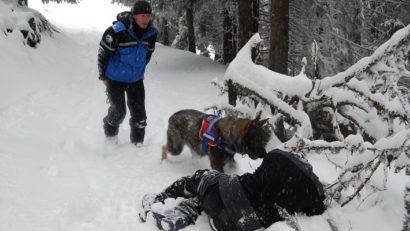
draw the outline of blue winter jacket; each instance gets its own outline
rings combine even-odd
[[[148,63],[155,48],[155,42],[158,34],[158,30],[150,24],[147,29],[135,28],[138,27],[134,22],[132,17],[129,13],[124,15],[119,15],[120,20],[114,23],[111,27],[106,30],[100,43],[100,47],[99,51],[98,60],[100,79],[108,79],[125,83],[133,83],[144,78],[145,68]]]

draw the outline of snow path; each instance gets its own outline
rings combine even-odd
[[[0,106],[0,139],[2,143],[0,150],[1,159],[0,166],[0,208],[0,230],[153,230],[152,226],[138,222],[137,213],[141,196],[148,192],[158,192],[174,180],[182,176],[192,174],[196,169],[209,168],[208,158],[192,158],[188,149],[180,156],[160,163],[161,146],[165,144],[167,121],[170,115],[180,109],[191,108],[200,110],[217,100],[217,89],[210,84],[211,79],[222,76],[225,70],[224,66],[213,63],[211,60],[159,45],[147,70],[145,83],[148,124],[145,145],[138,149],[129,143],[128,114],[120,130],[118,147],[105,144],[102,126],[102,119],[107,109],[105,90],[101,82],[97,80],[96,57],[100,33],[57,35],[56,39],[46,38],[35,52],[29,51],[30,57],[17,57],[28,63],[26,70],[9,77],[14,80],[7,83],[15,94]],[[208,225],[205,221],[192,228],[197,229]]]
[[[165,143],[168,116],[181,109],[190,108],[201,110],[206,106],[227,100],[218,96],[218,90],[210,84],[212,79],[223,76],[226,67],[190,53],[159,45],[148,68],[145,82],[148,123],[145,146],[139,149],[129,143],[128,115],[120,128],[119,146],[105,145],[102,127],[102,119],[108,107],[103,85],[97,79],[96,53],[101,32],[72,32],[68,31],[53,38],[46,38],[39,48],[34,50],[17,44],[10,44],[25,52],[11,53],[13,59],[20,61],[18,65],[5,57],[10,54],[0,53],[0,58],[8,75],[0,80],[0,86],[4,86],[0,92],[0,135],[0,230],[60,231],[123,230],[157,230],[151,219],[146,223],[140,223],[137,215],[142,195],[151,192],[158,192],[181,176],[189,175],[197,170],[210,167],[208,159],[194,156],[187,149],[179,156],[160,163],[161,146]],[[402,201],[405,174],[390,173],[388,189],[368,198],[365,203],[356,202],[345,208],[331,208],[324,215],[308,218],[300,215],[299,222],[304,230],[331,231],[326,221],[330,215],[343,230],[353,226],[359,230],[400,230],[403,212]],[[309,156],[315,170],[325,183],[335,178],[335,171],[323,157]],[[236,168],[228,169],[228,173],[240,173],[256,168],[260,162],[236,156]],[[206,215],[202,214],[195,225],[183,230],[210,230]],[[272,225],[268,230],[291,230],[282,221]],[[365,220],[380,218],[380,222],[369,223]],[[383,175],[379,174],[374,181],[382,181]]]

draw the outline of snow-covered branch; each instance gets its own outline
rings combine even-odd
[[[274,203],[274,206],[277,210],[280,216],[280,217],[284,219],[286,224],[287,224],[291,227],[296,231],[302,231],[298,222],[296,216],[293,216],[288,213],[285,209],[278,205],[279,204]]]
[[[0,0],[0,30],[7,36],[11,33],[18,31],[23,35],[23,43],[28,45],[34,48],[41,40],[41,34],[44,33],[50,36],[55,32],[59,32],[54,26],[50,24],[46,18],[38,12],[23,5],[19,5],[17,1]]]
[[[341,169],[338,179],[328,187],[327,191],[332,199],[343,205],[348,203],[359,195],[363,189],[372,184],[371,179],[375,171],[381,166],[389,166],[394,161],[396,172],[410,165],[410,111],[409,96],[397,86],[400,78],[409,76],[410,42],[410,25],[394,33],[392,38],[376,50],[373,55],[362,59],[357,63],[343,72],[322,79],[310,78],[304,73],[304,67],[298,76],[288,76],[274,72],[252,62],[252,48],[261,42],[259,35],[254,35],[238,54],[229,66],[223,79],[215,82],[219,87],[222,93],[227,93],[229,88],[233,88],[238,98],[236,106],[229,106],[215,105],[214,110],[221,112],[234,113],[245,117],[252,113],[242,113],[245,107],[249,110],[260,111],[266,115],[270,115],[275,135],[284,143],[283,148],[297,152],[326,154],[350,153],[351,158],[343,165],[338,165]]]
[[[397,86],[398,80],[409,73],[406,67],[410,50],[410,25],[399,31],[387,42],[380,47],[372,56],[364,58],[347,70],[334,76],[325,78],[321,80],[308,78],[302,70],[298,76],[288,76],[271,71],[264,67],[253,63],[251,57],[252,48],[261,42],[259,35],[254,35],[238,54],[228,68],[223,79],[219,85],[222,92],[226,92],[229,87],[234,88],[240,100],[249,98],[268,107],[273,115],[280,113],[290,121],[290,125],[297,128],[294,135],[303,138],[323,139],[327,141],[342,140],[350,134],[360,134],[368,141],[374,143],[380,138],[390,136],[401,130],[409,128],[409,121],[410,107],[406,96],[402,94]]]
[[[376,78],[383,72],[392,71],[388,74],[395,74],[394,76],[390,76],[390,78],[396,77],[395,78],[408,75],[408,71],[405,67],[408,57],[410,38],[410,24],[408,26],[400,30],[393,35],[391,39],[382,45],[370,56],[362,59],[345,71],[333,76],[324,78],[321,82],[321,89],[326,89],[332,86],[340,86],[345,84],[354,78],[363,79],[368,79],[369,75]]]

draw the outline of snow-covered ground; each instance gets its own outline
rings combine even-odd
[[[158,192],[179,177],[192,174],[195,170],[210,167],[207,158],[194,157],[187,148],[180,156],[161,162],[161,148],[165,141],[168,116],[181,109],[190,108],[201,110],[205,107],[220,102],[227,102],[226,98],[219,97],[217,88],[211,85],[211,80],[224,75],[226,67],[190,53],[158,45],[146,73],[145,83],[148,123],[145,145],[138,149],[129,143],[128,115],[120,129],[119,146],[105,144],[101,121],[107,109],[104,85],[97,79],[97,56],[98,44],[103,31],[115,18],[115,14],[125,9],[117,5],[110,5],[108,0],[83,0],[80,5],[58,4],[41,5],[41,0],[30,0],[29,5],[42,13],[63,32],[51,38],[45,36],[36,50],[22,45],[16,34],[8,37],[0,35],[0,122],[0,230],[5,231],[134,230],[157,230],[152,221],[141,223],[137,216],[142,195],[149,192]],[[355,230],[400,230],[404,211],[403,204],[403,192],[406,179],[403,174],[388,173],[388,189],[372,196],[363,202],[357,201],[343,208],[331,208],[324,215],[313,217],[298,216],[303,231],[331,231],[326,219],[330,217],[337,223],[340,231]],[[330,183],[337,173],[322,156],[308,156],[315,170],[323,182]],[[234,168],[226,169],[228,173],[242,173],[256,168],[261,162],[244,157],[236,156],[237,164]],[[206,215],[202,214],[194,225],[183,230],[210,230]],[[278,222],[267,229],[273,231],[293,230],[283,222]],[[382,171],[373,180],[383,181]]]

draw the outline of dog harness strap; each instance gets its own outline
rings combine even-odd
[[[201,150],[203,155],[207,155],[207,151],[208,145],[214,147],[218,146],[218,140],[220,140],[219,134],[215,128],[215,123],[220,119],[218,116],[214,115],[205,115],[202,121],[201,127],[199,133],[199,137],[201,141]]]
[[[220,142],[220,144],[218,144],[218,148],[219,148],[227,153],[233,157],[234,156],[236,152],[231,149],[228,147],[224,145]]]
[[[215,142],[215,137],[212,136],[206,132],[204,134],[203,132],[203,137],[214,142]]]
[[[220,119],[221,118],[215,115],[205,115],[202,121],[201,127],[199,131],[199,137],[201,141],[201,150],[203,155],[207,155],[208,146],[215,147],[217,147],[226,153],[233,157],[234,156],[236,152],[234,151],[230,148],[222,143],[222,138],[215,127],[216,121],[217,123]]]
[[[241,231],[257,230],[263,227],[262,226],[256,213],[254,209],[246,196],[241,184],[237,176],[230,176],[222,173],[219,177],[219,185],[220,195],[225,209],[227,213],[230,217],[232,222],[236,224],[237,229]]]
[[[217,121],[221,119],[220,118],[216,116],[213,116],[212,120],[210,121],[212,122],[210,122],[205,134],[212,134],[214,135],[213,140],[214,142],[215,140],[215,136],[216,134],[214,126]]]

